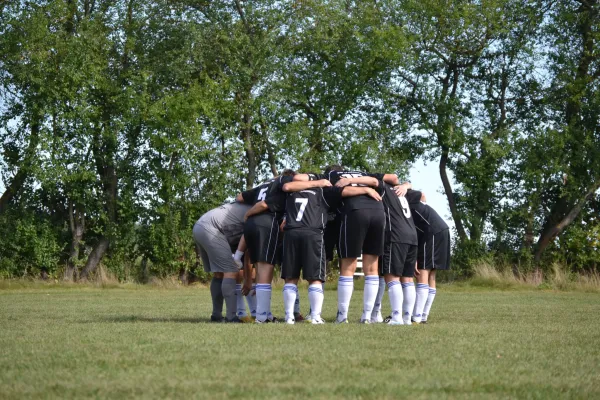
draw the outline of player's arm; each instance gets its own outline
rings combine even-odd
[[[267,204],[264,200],[262,200],[254,205],[250,210],[248,210],[244,217],[244,221],[245,221],[250,217],[254,215],[256,215],[266,211],[269,208]]]
[[[327,179],[327,176],[323,174],[311,173],[307,173],[303,174],[296,174],[293,178],[294,181],[312,181],[324,179]]]
[[[412,184],[409,182],[405,182],[401,184],[396,186],[393,188],[397,196],[405,196],[408,190],[412,189]]]
[[[345,186],[342,193],[342,197],[349,197],[361,195],[367,195],[380,202],[382,199],[381,195],[377,191],[370,187],[365,187]]]
[[[310,181],[294,181],[283,184],[282,190],[285,192],[295,192],[309,189],[319,187],[328,187],[332,184],[326,179],[320,179],[322,180]]]
[[[335,183],[336,187],[345,187],[352,184],[359,184],[374,187],[379,187],[379,181],[375,177],[365,176],[360,177],[350,178],[342,178]]]
[[[398,178],[396,174],[384,174],[383,177],[383,181],[393,186],[395,186],[399,184],[400,183]]]
[[[242,293],[245,297],[249,294],[252,289],[252,285],[253,281],[252,276],[252,270],[253,270],[249,254],[245,254],[244,259],[243,272],[243,276],[244,282],[242,288]]]

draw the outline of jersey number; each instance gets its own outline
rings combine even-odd
[[[257,202],[260,201],[264,200],[266,197],[266,193],[268,189],[268,187],[264,187],[266,188],[261,189],[258,196],[257,201]]]
[[[304,212],[308,203],[308,198],[299,198],[295,200],[295,203],[300,203],[300,207],[296,218],[296,221],[301,221]]]
[[[410,218],[411,218],[411,213],[408,202],[404,196],[400,196],[402,197],[398,197],[399,201],[400,201],[401,205],[404,215],[407,219]]]

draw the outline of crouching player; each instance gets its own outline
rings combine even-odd
[[[418,236],[417,272],[417,285],[415,306],[413,312],[413,323],[426,323],[431,307],[436,295],[436,271],[450,269],[450,240],[449,227],[434,209],[427,205],[425,195],[418,191],[409,190],[405,195],[413,214]]]
[[[237,304],[236,291],[236,280],[240,270],[231,257],[232,250],[236,248],[244,228],[244,216],[250,207],[239,203],[230,203],[214,209],[203,215],[196,223],[193,229],[193,237],[199,251],[205,271],[213,273],[210,288],[213,304],[213,310],[210,321],[222,322],[223,301],[225,301],[227,311],[225,322],[242,322],[236,315]]]
[[[286,219],[283,249],[282,277],[285,281],[284,292],[285,323],[294,324],[294,304],[297,294],[297,283],[302,269],[303,278],[309,282],[308,296],[311,308],[311,324],[324,324],[321,313],[324,296],[322,285],[326,278],[326,258],[324,240],[324,231],[329,210],[337,207],[343,197],[348,197],[362,195],[367,195],[380,202],[381,197],[374,189],[366,187],[332,187],[330,181],[325,179],[314,181],[296,181],[283,184],[283,191],[288,192],[286,203]]]

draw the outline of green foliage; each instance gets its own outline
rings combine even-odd
[[[148,1],[76,2],[62,1],[8,2],[0,8],[0,114],[1,232],[14,239],[0,244],[0,274],[7,277],[37,274],[42,268],[52,275],[92,275],[100,263],[120,281],[195,272],[197,263],[190,231],[201,214],[287,167],[314,172],[333,162],[358,169],[407,175],[410,163],[419,157],[440,162],[441,172],[452,171],[455,182],[446,179],[446,193],[458,235],[454,256],[458,276],[470,276],[475,259],[495,259],[507,264],[543,268],[559,260],[576,271],[597,269],[598,237],[596,193],[600,184],[599,98],[599,3],[504,0],[475,1],[391,0],[372,2],[325,1],[248,2]]]

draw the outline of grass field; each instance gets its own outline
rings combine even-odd
[[[162,398],[300,398],[309,396],[321,398],[600,398],[600,295],[593,293],[523,290],[501,291],[448,286],[439,288],[429,324],[420,326],[349,325],[219,324],[206,323],[210,310],[210,295],[206,288],[164,289],[138,287],[116,289],[47,287],[0,290],[0,398],[122,398],[129,397]],[[327,291],[324,318],[330,322],[335,316],[335,291]],[[362,290],[354,293],[350,318],[358,320],[362,301]],[[275,315],[282,314],[281,291],[273,290]],[[301,292],[302,310],[308,309],[306,291]]]

